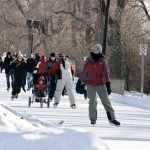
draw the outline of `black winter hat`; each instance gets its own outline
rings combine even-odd
[[[12,54],[11,53],[11,52],[7,52],[7,56]]]
[[[53,51],[50,55],[51,57],[55,57],[56,56],[54,52]]]

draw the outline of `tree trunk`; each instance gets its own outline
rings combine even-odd
[[[45,54],[48,54],[48,48],[47,44],[48,36],[48,32],[49,22],[49,18],[44,18],[44,20],[42,21],[43,29],[42,33],[43,31],[41,40],[44,51]]]
[[[71,28],[72,32],[71,33],[72,43],[73,49],[76,49],[77,47],[77,32],[76,34],[77,30],[77,24],[76,20],[72,17],[71,16],[72,19],[71,24]],[[73,14],[77,15],[76,14],[77,9],[76,11],[77,7],[76,9],[77,6],[75,5],[77,4],[77,0],[74,0],[72,3],[72,10]]]
[[[125,5],[125,0],[119,1],[121,0],[118,0],[116,11],[115,17],[111,25],[110,26],[110,32],[111,34],[109,43],[110,45],[111,50],[110,65],[111,78],[122,78],[124,77],[123,72],[123,65],[122,61],[123,55],[123,50],[121,44],[121,21],[123,12]]]
[[[98,10],[97,17],[95,25],[94,41],[94,43],[96,43],[102,44],[103,37],[103,33],[102,32],[104,29],[104,19],[103,10],[102,10],[104,6],[101,4],[104,3],[100,0],[99,1]]]

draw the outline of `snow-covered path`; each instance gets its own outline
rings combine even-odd
[[[31,92],[26,92],[28,93],[21,92],[18,99],[14,101],[11,101],[11,92],[6,92],[6,85],[5,76],[3,72],[0,76],[0,104],[5,104],[10,106],[17,111],[25,115],[32,115],[43,121],[48,122],[58,123],[60,120],[64,120],[64,125],[67,126],[79,127],[83,129],[87,130],[95,134],[104,140],[106,144],[110,147],[110,150],[150,150],[150,110],[146,110],[138,108],[132,107],[113,101],[113,95],[112,98],[112,105],[115,110],[116,114],[116,118],[121,122],[121,127],[115,127],[110,125],[107,120],[106,114],[100,100],[98,104],[98,118],[97,123],[94,127],[90,125],[90,122],[88,118],[88,100],[84,100],[83,95],[75,94],[77,106],[77,109],[70,109],[69,104],[68,97],[66,96],[62,97],[61,101],[57,108],[54,108],[52,104],[48,109],[45,104],[43,108],[40,108],[40,103],[33,103],[29,109],[28,104],[28,98],[32,95]]]

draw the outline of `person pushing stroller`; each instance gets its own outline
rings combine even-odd
[[[55,93],[57,81],[57,74],[55,73],[52,74],[48,76],[50,83],[49,81],[48,87],[49,97],[52,102],[52,98],[53,99]],[[50,52],[50,57],[49,58],[46,62],[45,70],[47,71],[52,68],[53,68],[53,67],[57,62],[56,56],[54,52],[52,52],[51,54]]]

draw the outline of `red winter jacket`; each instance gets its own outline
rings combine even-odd
[[[45,69],[46,61],[46,57],[45,56],[41,56],[41,58],[39,64],[39,68],[38,73],[40,74],[41,73],[45,73]]]
[[[89,56],[86,60],[86,61],[83,68],[82,72],[80,76],[80,80],[86,84],[89,85],[96,86],[103,85],[107,82],[109,81],[109,76],[108,76],[106,61],[104,57],[100,57],[100,59],[99,60],[95,62],[91,56]]]
[[[73,78],[75,72],[74,71],[73,67],[71,63],[67,61],[65,61],[66,67],[69,66],[70,67],[69,71],[68,68],[65,72],[65,69],[62,68],[61,61],[58,61],[52,68],[48,70],[48,75],[50,75],[56,72],[57,70],[57,75],[58,79],[62,79],[62,77],[67,78],[65,77],[69,78],[69,76],[71,73],[71,78]],[[69,74],[68,74],[64,73],[67,71]],[[70,73],[69,72],[70,69]],[[66,74],[66,76],[64,75]]]

